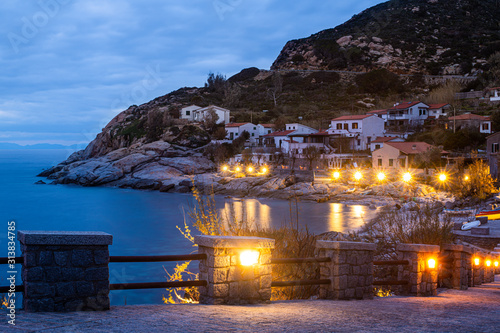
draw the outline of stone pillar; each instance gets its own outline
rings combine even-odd
[[[472,250],[464,245],[457,245],[447,244],[442,246],[438,264],[440,264],[440,282],[444,287],[449,288],[465,290],[468,289],[469,281],[470,267]]]
[[[400,293],[404,295],[423,296],[437,296],[437,290],[438,272],[437,267],[434,269],[429,269],[427,265],[428,259],[433,258],[436,260],[436,266],[439,265],[438,258],[440,247],[436,245],[412,244],[398,244],[396,249],[398,253],[398,260],[408,260],[410,265],[400,265],[398,273],[398,280],[408,280],[409,284],[401,287]]]
[[[110,309],[109,292],[109,272],[108,268],[109,258],[108,245],[112,244],[112,235],[101,232],[32,231],[18,231],[18,235],[24,260],[22,271],[22,277],[24,286],[23,303],[24,309],[29,312],[59,312],[89,310],[106,310]]]
[[[320,293],[319,297],[325,299],[338,299],[342,300],[355,299],[373,299],[373,261],[376,245],[371,243],[317,240],[316,246],[319,257],[327,257],[331,258],[331,262],[320,262],[320,269],[321,279],[330,279],[332,284],[324,285],[320,285]]]
[[[485,257],[485,266],[484,281],[485,283],[489,283],[494,282],[495,275],[494,268],[494,262],[493,258],[490,254]],[[491,266],[487,266],[487,261],[489,261],[490,265]]]
[[[480,285],[484,283],[485,254],[481,251],[476,249],[472,255],[472,285],[470,286],[476,286]],[[475,260],[479,258],[479,263],[480,264],[476,265]]]
[[[253,237],[207,236],[195,236],[195,242],[198,246],[198,252],[206,254],[208,259],[200,261],[199,268],[200,272],[199,280],[206,280],[209,284],[205,287],[199,287],[201,304],[243,304],[266,303],[270,302],[272,277],[271,254],[275,241],[272,239]],[[257,263],[250,266],[242,266],[239,255],[246,250],[258,251]]]

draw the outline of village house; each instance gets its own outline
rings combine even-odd
[[[433,148],[433,146],[424,142],[385,142],[383,147],[372,152],[372,165],[374,168],[391,169],[406,169],[414,167],[414,159],[418,154],[423,153]],[[446,152],[442,150],[442,154],[446,154]]]
[[[407,131],[412,128],[423,125],[424,121],[428,118],[429,114],[429,105],[419,101],[409,102],[397,103],[391,108],[387,109],[387,124],[388,128],[395,130],[403,131]]]
[[[371,141],[377,137],[384,135],[384,120],[376,115],[347,115],[336,118],[332,120],[328,133],[336,139],[349,139],[349,147],[353,150],[363,150],[370,149]]]
[[[490,88],[486,90],[486,96],[489,97],[490,101],[493,102],[499,102],[500,100],[500,87],[493,87],[495,88]]]
[[[192,106],[185,107],[181,109],[180,116],[181,119],[186,119],[191,122],[202,122],[205,118],[209,112],[214,111],[218,118],[216,122],[218,124],[223,124],[221,123],[228,124],[230,121],[230,110],[216,106],[212,105],[205,107],[200,107],[196,105],[190,105]]]
[[[257,125],[259,136],[260,137],[270,133],[274,132],[274,124],[259,124]]]
[[[387,123],[387,109],[384,109],[380,110],[373,110],[366,113],[366,115],[375,115],[383,119],[385,123],[386,121]]]
[[[448,118],[448,127],[453,129],[458,130],[466,128],[477,130],[481,133],[488,134],[492,134],[491,121],[489,116],[482,116],[470,113],[466,113],[461,115]]]
[[[373,153],[374,150],[379,149],[383,147],[384,143],[389,142],[404,142],[404,139],[396,136],[388,136],[384,137],[377,137],[375,140],[371,141],[370,149]]]
[[[491,174],[493,178],[498,178],[499,173],[498,164],[500,156],[500,132],[498,132],[488,136],[486,139],[487,141],[487,156],[490,170],[490,174]]]
[[[285,126],[286,130],[283,131],[273,132],[261,136],[260,141],[260,145],[267,147],[273,147],[281,149],[284,153],[288,153],[290,150],[290,143],[304,143],[304,138],[311,134],[319,132],[317,130],[307,126],[296,123],[291,124],[286,124]]]
[[[248,132],[250,136],[249,141],[252,142],[256,142],[258,137],[259,137],[259,131],[257,127],[258,126],[251,123],[230,123],[225,125],[225,127],[227,134],[226,138],[229,140],[233,140],[239,137],[243,134],[244,130]]]
[[[440,103],[438,104],[429,104],[429,115],[428,113],[429,118],[439,119],[440,118],[447,117],[448,113],[448,111],[451,107],[451,105],[446,103]]]

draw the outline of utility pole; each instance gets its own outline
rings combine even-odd
[[[456,131],[456,109],[454,105],[453,110],[454,110],[453,125],[453,133],[457,132]]]

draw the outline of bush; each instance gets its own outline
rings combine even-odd
[[[399,78],[396,74],[392,73],[385,69],[380,69],[356,76],[355,80],[361,91],[365,93],[369,93],[385,95],[393,92],[397,93],[401,93],[403,90],[403,86]]]

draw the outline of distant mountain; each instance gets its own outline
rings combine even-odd
[[[348,21],[334,28],[321,31],[306,38],[288,41],[273,64],[272,69],[323,69],[357,71],[366,71],[384,68],[396,73],[449,74],[461,74],[474,73],[485,68],[486,61],[491,54],[500,50],[500,2],[496,0],[391,0],[365,10]]]
[[[13,143],[4,142],[0,142],[0,149],[8,150],[31,149],[68,149],[73,150],[82,149],[82,145],[78,144],[76,144],[68,146],[57,144],[51,144],[43,143],[31,145],[21,145]]]

